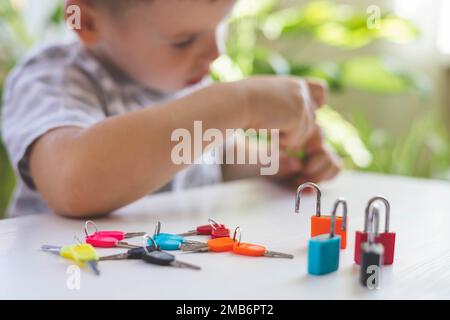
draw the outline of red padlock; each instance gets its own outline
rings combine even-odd
[[[395,240],[396,236],[395,232],[389,232],[390,210],[390,205],[387,199],[381,196],[377,196],[371,199],[370,199],[365,210],[364,231],[356,231],[355,238],[355,249],[354,260],[356,264],[360,264],[361,259],[360,254],[361,250],[360,249],[362,244],[368,241],[368,237],[369,213],[373,204],[377,201],[382,201],[385,207],[385,228],[384,232],[378,234],[375,238],[374,242],[382,244],[384,248],[384,252],[383,265],[390,265],[394,263]]]

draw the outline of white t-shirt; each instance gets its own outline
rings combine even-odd
[[[3,120],[2,133],[11,161],[15,169],[18,181],[14,195],[8,211],[9,217],[37,213],[43,213],[51,211],[36,189],[29,173],[27,149],[36,139],[51,129],[63,126],[75,126],[86,128],[111,116],[118,115],[148,107],[184,95],[206,84],[201,84],[174,95],[167,95],[143,86],[127,77],[119,71],[104,64],[88,52],[79,42],[69,44],[41,47],[29,54],[12,72],[5,83],[2,116]],[[176,175],[172,181],[157,192],[200,186],[221,181],[221,171],[219,165],[198,164],[190,166]]]

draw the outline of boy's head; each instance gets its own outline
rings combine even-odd
[[[235,0],[66,0],[66,6],[73,5],[78,5],[81,12],[81,28],[76,31],[84,44],[95,53],[107,59],[137,81],[147,86],[166,92],[173,92],[201,81],[209,72],[209,66],[219,55],[220,38],[218,35],[224,20],[234,5]]]

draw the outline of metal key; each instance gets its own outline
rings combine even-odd
[[[98,235],[92,235],[88,237],[86,237],[86,243],[90,244],[94,247],[101,248],[112,248],[114,247],[130,249],[136,248],[140,248],[140,246],[133,245],[126,242],[120,241],[113,237],[110,237]]]
[[[41,246],[41,250],[59,255],[62,257],[75,261],[81,264],[87,264],[92,270],[98,276],[100,273],[97,262],[99,259],[95,250],[90,244],[84,244],[82,243],[77,245],[64,246],[45,245]]]
[[[85,234],[87,238],[94,235],[104,237],[110,237],[115,238],[120,241],[121,240],[137,237],[143,236],[147,233],[145,232],[133,232],[111,231],[99,231],[96,225],[93,221],[89,220],[85,222],[85,229],[84,227]],[[89,226],[92,225],[95,229],[94,233],[89,233]]]
[[[175,241],[179,243],[179,245],[184,244],[182,243],[191,244],[199,244],[202,242],[192,240],[188,240],[186,239],[182,236],[175,234],[165,233],[161,233],[161,222],[158,221],[154,232],[153,239],[155,239],[158,243],[158,241],[165,242],[171,242]],[[169,249],[172,250],[176,250],[174,249]]]
[[[233,246],[233,253],[249,256],[257,257],[262,256],[266,257],[281,258],[293,259],[295,257],[291,254],[283,253],[279,252],[266,250],[267,249],[263,246],[254,244],[244,243],[235,243]]]
[[[241,243],[241,234],[240,227],[236,227],[233,238],[234,242],[232,250],[235,254],[257,257],[264,256],[264,257],[283,258],[292,259],[295,257],[290,254],[267,250],[265,246],[255,244],[245,243]],[[236,239],[237,235],[239,230],[239,239],[237,242]]]
[[[223,252],[232,251],[234,243],[235,243],[234,239],[233,239],[229,237],[225,237],[223,238],[219,238],[211,239],[201,245],[194,246],[190,246],[186,245],[181,247],[181,250],[185,252],[197,253],[202,252]]]
[[[138,248],[129,249],[127,252],[108,256],[104,256],[99,258],[100,261],[121,260],[138,260],[142,259],[142,255],[146,253],[143,247],[140,247]],[[151,252],[155,250],[156,249],[152,246],[147,246],[147,251]]]
[[[211,235],[213,239],[214,238],[221,237],[228,237],[229,235],[229,231],[224,224],[217,223],[216,221],[211,218],[208,219],[209,224],[205,225],[198,226],[195,230],[191,230],[185,233],[179,234],[181,236],[204,235]],[[226,230],[228,230],[228,234],[226,234]]]
[[[199,270],[202,268],[199,266],[177,260],[175,256],[163,251],[156,250],[150,251],[145,253],[142,258],[145,262],[157,265],[164,266],[171,266],[181,268],[189,268],[195,270]]]

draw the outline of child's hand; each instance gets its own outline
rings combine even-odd
[[[300,149],[296,148],[293,149],[289,152],[285,150],[280,150],[280,168],[279,172],[275,177],[276,180],[296,187],[301,184],[308,181],[315,182],[325,181],[333,178],[338,174],[341,169],[341,161],[328,147],[323,140],[320,128],[316,125],[316,130],[312,137],[307,143],[302,150],[305,152],[305,160],[303,161],[296,156],[292,155],[294,149],[294,153]]]
[[[326,96],[326,87],[323,83],[303,80],[295,77],[254,77],[238,82],[239,87],[243,89],[243,95],[245,99],[246,114],[248,127],[253,128],[257,128],[280,129],[280,143],[283,145],[304,145],[310,138],[314,132],[315,124],[315,110],[323,104]]]

